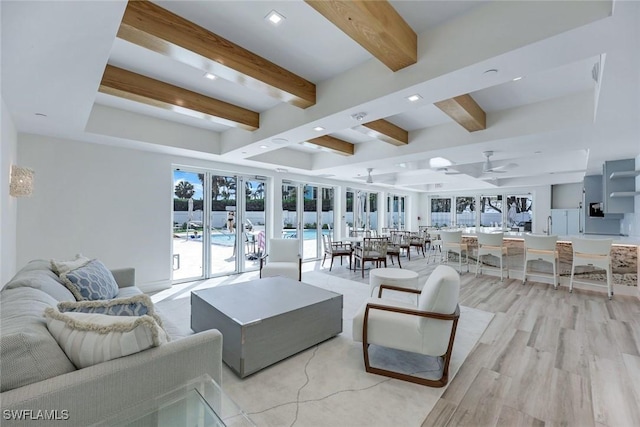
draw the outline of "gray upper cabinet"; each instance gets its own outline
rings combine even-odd
[[[603,166],[603,191],[604,213],[630,213],[634,212],[634,195],[638,194],[635,190],[635,177],[637,173],[635,170],[635,159],[624,159],[626,160],[606,161]]]

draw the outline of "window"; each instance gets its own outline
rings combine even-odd
[[[475,227],[476,216],[475,201],[475,197],[464,196],[462,197],[456,197],[456,225],[460,226],[471,227]]]
[[[480,201],[480,226],[485,227],[502,227],[503,223],[503,200],[502,195],[492,196],[481,196]]]
[[[507,198],[507,207],[506,223],[508,227],[514,227],[522,228],[523,231],[532,231],[533,204],[532,195],[509,195]]]
[[[435,227],[445,227],[451,225],[451,198],[431,198],[431,225]]]

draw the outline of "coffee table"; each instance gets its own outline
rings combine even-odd
[[[337,293],[283,277],[270,277],[237,284],[221,286],[191,292],[191,328],[196,332],[211,329],[218,329],[223,335],[223,361],[237,374],[242,378],[334,336],[342,332],[342,314],[343,296]]]
[[[108,427],[118,426],[123,427],[158,426],[186,426],[209,427],[255,427],[255,425],[245,412],[235,403],[209,375],[205,374],[163,395],[149,399],[129,408],[124,408],[113,416],[93,426]]]

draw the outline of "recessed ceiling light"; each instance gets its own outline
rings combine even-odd
[[[408,95],[407,100],[411,102],[416,102],[421,99],[422,99],[422,96],[418,94],[414,94],[414,95],[409,96]]]
[[[277,26],[278,25],[285,19],[286,19],[283,15],[274,10],[273,10],[264,18],[272,24]]]
[[[360,112],[351,115],[352,118],[358,121],[361,121],[368,115],[364,112]]]
[[[269,148],[267,145],[260,145],[259,148],[264,149]]]
[[[211,80],[215,80],[217,77],[217,76],[211,73],[208,72],[204,74],[204,77]]]
[[[405,168],[407,167],[407,164],[403,162],[404,163],[401,163],[397,164],[398,167]]]
[[[319,132],[325,130],[325,128],[320,126],[317,126],[313,128],[313,130]]]
[[[512,80],[514,81],[518,81],[522,79],[522,76],[518,77],[517,77]]]

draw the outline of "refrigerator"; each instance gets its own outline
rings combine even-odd
[[[560,236],[575,235],[581,233],[581,208],[576,208],[574,209],[551,209],[551,234]]]

